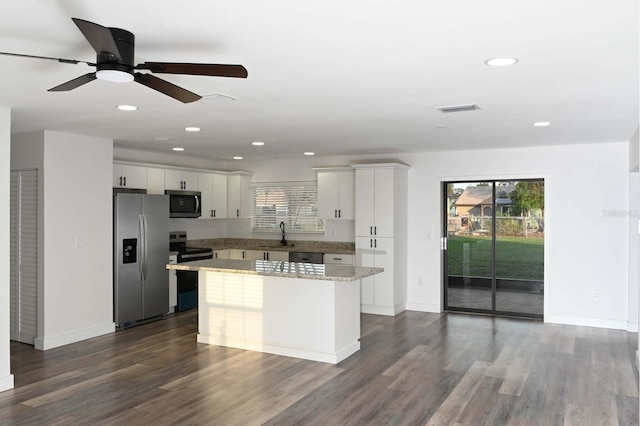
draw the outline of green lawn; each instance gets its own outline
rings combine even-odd
[[[544,280],[544,240],[540,238],[508,237],[499,237],[496,242],[496,278],[509,278],[531,280]],[[477,277],[492,277],[491,267],[492,243],[490,237],[462,236],[453,236],[448,238],[448,261],[449,275],[465,275]]]

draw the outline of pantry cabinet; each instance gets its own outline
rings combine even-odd
[[[318,191],[318,217],[321,219],[336,219],[353,220],[355,211],[355,201],[354,197],[355,183],[355,173],[352,167],[347,168],[313,168],[317,171]]]
[[[407,216],[408,166],[397,163],[380,163],[352,165],[355,169],[356,206],[355,219],[356,241],[356,266],[384,268],[384,272],[361,280],[361,312],[385,315],[394,315],[405,310],[406,300]]]

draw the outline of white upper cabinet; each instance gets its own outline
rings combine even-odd
[[[198,173],[184,170],[180,170],[166,169],[164,175],[164,183],[165,189],[172,190],[177,190],[198,191]]]
[[[356,170],[356,236],[394,237],[394,226],[395,210],[399,207],[396,202],[397,194],[394,186],[397,170],[393,168],[382,168],[376,169],[365,168]],[[406,192],[406,187],[401,190]]]
[[[227,209],[229,218],[247,218],[251,217],[251,189],[250,184],[251,176],[242,174],[227,175],[227,185],[228,191],[227,196],[228,204]]]
[[[147,168],[147,194],[164,194],[164,169],[158,168]]]
[[[321,219],[349,219],[353,220],[355,217],[355,200],[354,196],[355,184],[355,171],[351,168],[314,168],[317,172],[318,186],[318,217]]]
[[[113,188],[147,189],[147,168],[145,167],[113,163]]]
[[[366,164],[352,165],[356,170],[356,213],[355,217],[356,243],[356,266],[372,266],[385,268],[383,273],[362,279],[361,284],[361,312],[366,313],[388,315],[395,315],[405,309],[406,299],[407,225],[407,204],[408,166],[396,163],[387,164]]]
[[[201,219],[214,218],[227,218],[227,175],[208,173],[200,173],[198,177],[199,190],[202,196],[202,214]]]

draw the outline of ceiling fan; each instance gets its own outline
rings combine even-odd
[[[129,31],[117,28],[109,28],[81,19],[71,18],[97,53],[96,63],[76,60],[4,52],[0,52],[3,55],[55,60],[62,63],[78,64],[83,63],[97,68],[96,72],[89,73],[52,88],[47,91],[69,91],[97,79],[115,82],[129,82],[134,81],[185,103],[193,102],[199,100],[201,96],[153,75],[135,71],[145,70],[156,73],[198,75],[243,78],[247,77],[247,70],[241,65],[157,62],[146,62],[134,66],[134,56],[135,36]]]

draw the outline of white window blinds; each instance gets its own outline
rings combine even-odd
[[[252,230],[258,232],[280,232],[280,223],[285,222],[286,232],[310,233],[324,232],[324,222],[318,218],[318,205],[317,182],[286,182],[252,183]]]

